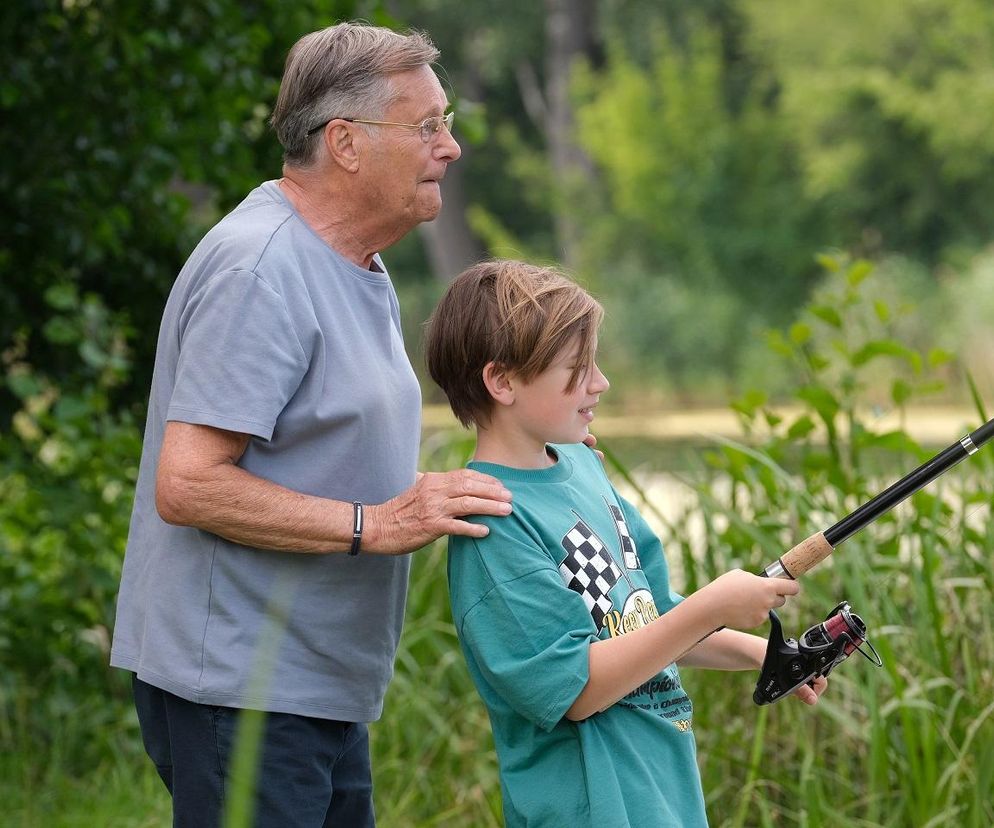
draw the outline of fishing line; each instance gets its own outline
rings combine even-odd
[[[819,677],[827,677],[831,671],[854,652],[859,652],[879,668],[884,664],[867,638],[865,622],[852,611],[847,602],[841,602],[822,623],[809,628],[798,640],[784,638],[777,612],[769,612],[771,625],[766,654],[754,695],[754,701],[759,705],[772,703]],[[833,553],[838,546],[907,499],[966,458],[976,454],[983,445],[994,437],[994,418],[947,448],[830,527],[807,538],[764,569],[760,574],[766,577],[794,579],[805,573]],[[962,526],[986,504],[981,504],[963,519]],[[938,539],[942,542],[955,527],[951,525]],[[882,586],[896,571],[878,579]]]

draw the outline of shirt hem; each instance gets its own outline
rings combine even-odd
[[[193,703],[244,709],[261,710],[270,713],[282,713],[338,721],[370,723],[378,720],[382,713],[382,704],[372,708],[356,708],[324,705],[303,701],[265,696],[253,696],[248,694],[198,690],[176,682],[147,668],[142,668],[137,659],[112,652],[110,664],[114,667],[131,671],[142,681]]]
[[[206,426],[242,433],[246,433],[268,441],[272,438],[274,426],[257,421],[220,415],[213,412],[209,412],[175,406],[170,406],[167,411],[166,420]]]

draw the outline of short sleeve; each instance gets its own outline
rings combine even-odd
[[[620,496],[618,498],[637,549],[641,565],[660,612],[665,613],[682,601],[684,597],[672,590],[669,575],[669,571],[664,548],[660,539],[633,505]]]
[[[519,714],[545,730],[550,730],[558,723],[586,685],[589,677],[589,646],[598,638],[591,616],[579,595],[566,587],[559,572],[543,549],[531,549],[519,542],[504,538],[482,551],[475,541],[464,544],[459,552],[450,552],[450,586],[454,607],[461,606],[461,590],[473,590],[470,584],[489,585],[456,619],[461,641],[472,657],[489,687]],[[484,571],[487,560],[516,561],[518,574],[509,574],[503,566],[496,578]]]
[[[174,388],[167,412],[167,419],[212,426],[270,439],[280,414],[298,387],[307,369],[307,359],[282,297],[253,273],[246,271],[216,273],[191,297],[180,319],[178,334],[180,341]]]

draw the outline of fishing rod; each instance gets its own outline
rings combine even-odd
[[[852,611],[847,602],[843,602],[830,612],[825,621],[808,629],[799,639],[785,638],[777,613],[769,611],[771,626],[766,653],[753,698],[756,704],[763,705],[773,703],[820,676],[827,676],[835,667],[857,651],[878,667],[883,664],[867,637],[867,629],[863,619]],[[837,546],[963,460],[975,453],[994,436],[994,418],[950,446],[830,527],[805,539],[763,570],[761,576],[795,579],[808,571],[831,554]]]
[[[766,577],[795,579],[807,572],[831,554],[837,546],[965,459],[974,454],[994,436],[994,418],[947,448],[827,529],[814,534],[802,541],[764,569],[760,574]]]

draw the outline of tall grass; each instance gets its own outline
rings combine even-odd
[[[844,597],[862,615],[885,666],[878,671],[856,656],[833,672],[829,691],[814,711],[788,700],[761,710],[750,701],[754,674],[725,678],[703,671],[685,671],[684,680],[696,702],[696,728],[709,811],[715,825],[991,826],[994,822],[994,620],[992,611],[994,530],[989,519],[994,467],[990,457],[978,457],[974,465],[938,485],[936,492],[916,497],[914,506],[850,539],[818,570],[805,576],[802,595],[780,614],[787,630],[796,636]],[[741,476],[723,504],[708,494],[707,555],[683,560],[689,583],[703,583],[733,565],[757,571],[789,546],[785,533],[767,530],[766,539],[747,547],[738,541],[740,517],[762,526],[780,509],[809,531],[790,532],[796,538],[828,525],[821,504],[783,482],[773,495],[748,475]],[[679,520],[669,540],[670,552],[681,551]]]
[[[709,814],[714,828],[768,826],[885,828],[986,828],[994,824],[994,533],[989,511],[994,500],[994,450],[989,447],[844,544],[803,580],[801,596],[781,613],[786,633],[797,636],[844,597],[865,620],[885,667],[877,670],[856,655],[833,672],[828,692],[814,709],[789,699],[761,709],[750,700],[757,675],[684,670],[684,681],[695,702],[695,728]],[[694,495],[684,511],[667,520],[648,498],[640,506],[663,520],[666,549],[680,576],[674,587],[689,593],[733,566],[757,571],[801,538],[826,527],[931,454],[902,431],[879,434],[866,404],[879,386],[873,366],[887,359],[886,376],[909,375],[887,385],[891,405],[899,409],[931,382],[925,365],[942,361],[935,355],[918,356],[877,332],[860,338],[847,329],[866,268],[839,265],[840,296],[772,343],[799,371],[797,399],[806,411],[785,422],[755,393],[736,403],[749,439],[716,443],[687,482]],[[489,724],[459,652],[448,604],[444,543],[437,543],[414,557],[406,625],[382,720],[371,726],[376,809],[383,828],[501,825],[499,781]],[[146,828],[169,825],[169,799],[141,750],[133,714],[106,700],[81,698],[76,707],[58,709],[37,692],[0,699],[0,824],[25,827],[95,825]],[[464,464],[472,447],[467,436],[446,434],[425,441],[423,467],[444,470]],[[615,460],[610,472],[637,492],[640,480]],[[39,716],[49,718],[49,738],[37,740]],[[988,416],[976,394],[976,424]]]
[[[404,633],[382,719],[370,727],[378,821],[384,826],[498,826],[502,824],[496,759],[486,711],[476,694],[460,652],[449,608],[444,542],[437,542],[414,557]],[[441,435],[425,443],[424,459],[430,468],[445,469],[464,465],[473,446],[465,436]]]
[[[894,828],[979,828],[994,825],[994,534],[990,511],[994,496],[994,451],[988,448],[849,541],[802,581],[802,595],[780,613],[787,634],[797,636],[845,597],[865,620],[885,665],[879,670],[856,655],[833,672],[828,692],[814,709],[790,699],[759,709],[751,698],[757,675],[684,670],[684,681],[695,701],[695,732],[711,824],[721,828],[764,826]],[[772,337],[772,346],[799,371],[797,399],[805,411],[785,422],[755,393],[736,403],[749,441],[718,441],[686,483],[695,494],[684,512],[668,521],[650,500],[640,506],[665,522],[664,540],[682,581],[674,586],[689,593],[733,566],[758,571],[803,537],[828,526],[932,454],[902,430],[879,433],[871,404],[880,405],[880,376],[888,376],[885,402],[901,411],[915,395],[939,387],[928,368],[943,363],[942,354],[919,355],[887,337],[888,310],[876,304],[862,333],[850,328],[862,310],[859,286],[871,273],[866,265],[826,262],[838,270],[838,292],[785,335]],[[500,825],[497,773],[486,717],[456,651],[456,639],[448,612],[442,549],[437,546],[416,558],[406,630],[383,721],[373,727],[378,810],[385,826]],[[426,463],[450,469],[466,459],[467,442],[426,444]],[[606,446],[612,475],[637,491],[639,482]],[[975,426],[988,417],[977,395]]]
[[[95,825],[111,828],[165,828],[171,824],[171,809],[168,795],[154,768],[142,751],[134,715],[116,708],[116,721],[97,708],[99,700],[89,699],[78,707],[50,720],[50,736],[39,741],[37,723],[27,721],[24,711],[3,710],[4,730],[0,753],[0,824],[6,828],[90,828]],[[100,740],[99,750],[86,750],[83,745]],[[89,761],[81,762],[80,755],[85,755]]]

